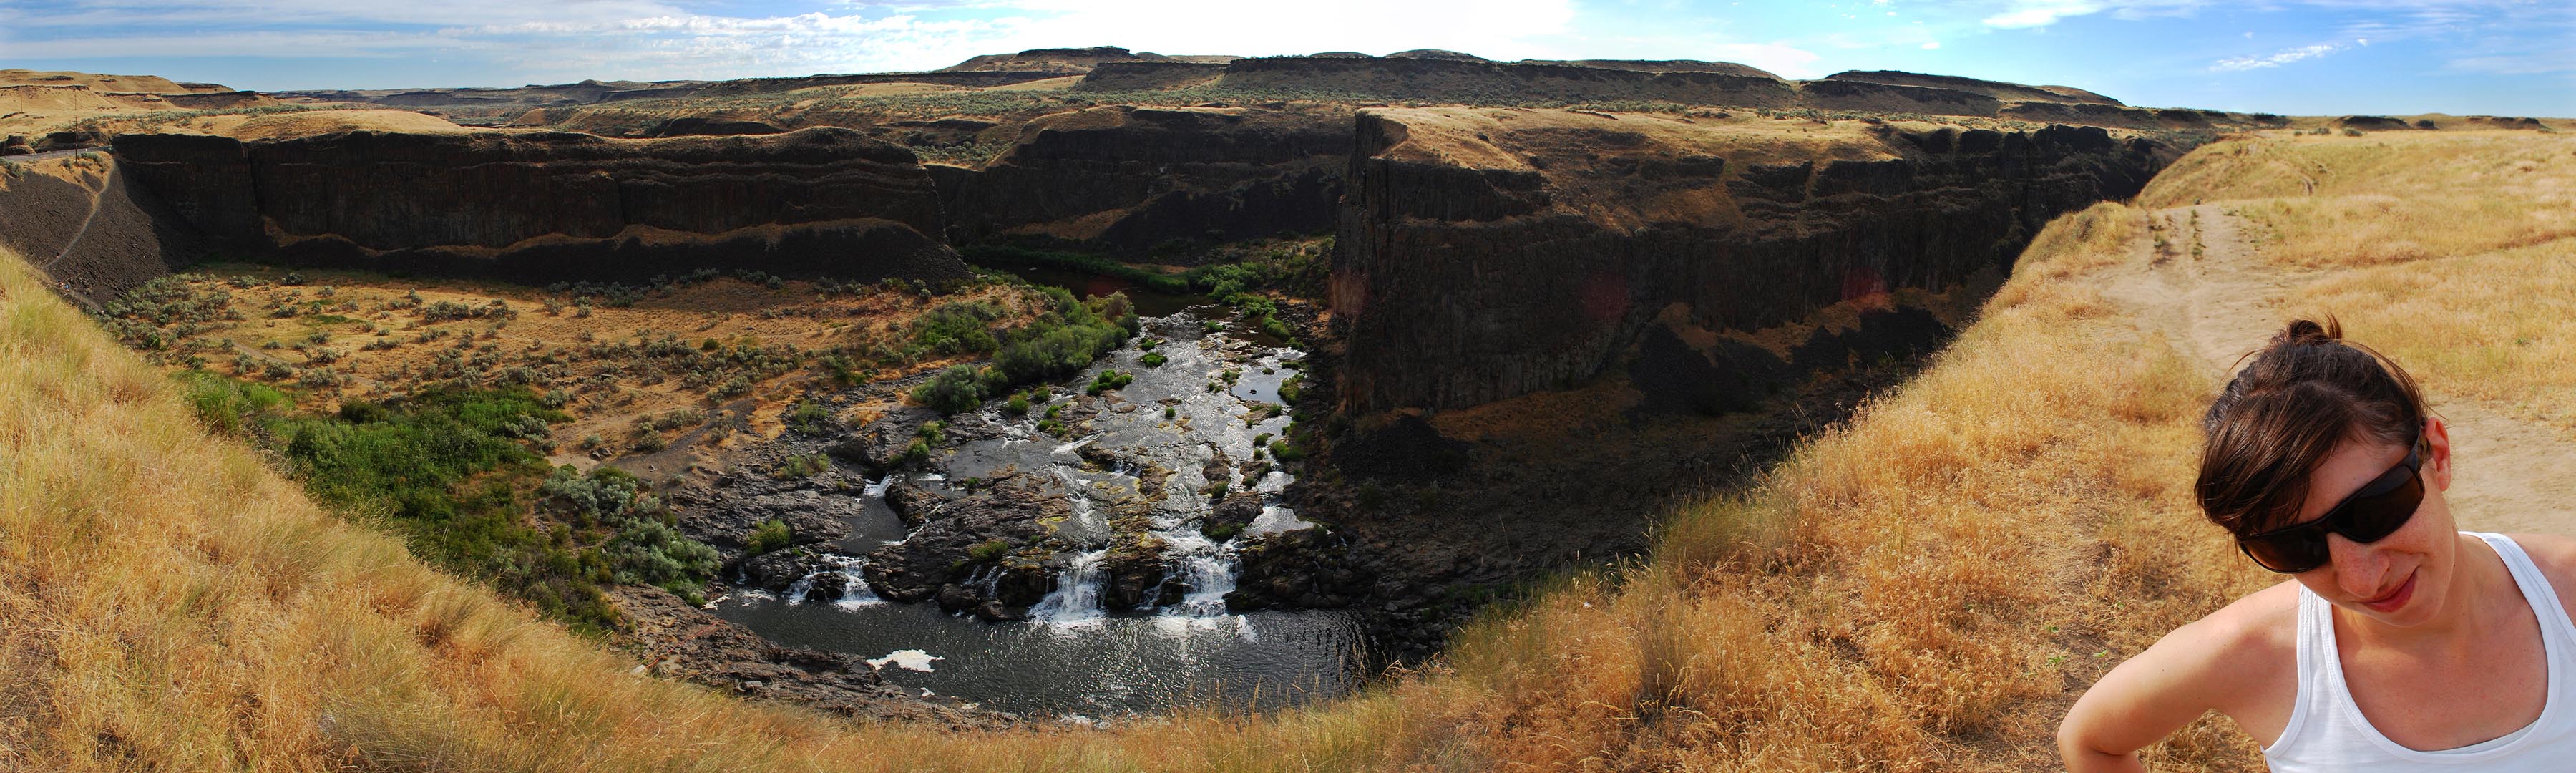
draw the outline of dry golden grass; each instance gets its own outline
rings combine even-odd
[[[324,367],[349,378],[346,386],[302,392],[307,409],[334,410],[341,399],[374,399],[417,391],[438,377],[437,358],[458,352],[490,360],[482,370],[529,367],[535,390],[565,389],[575,397],[566,407],[573,420],[553,429],[565,450],[588,435],[623,444],[637,418],[708,407],[707,386],[647,361],[620,362],[587,357],[590,344],[647,341],[674,335],[693,349],[712,339],[720,346],[789,347],[812,351],[902,339],[906,324],[937,303],[987,301],[1024,312],[1043,300],[1022,288],[998,284],[935,299],[873,286],[824,297],[810,282],[784,282],[774,288],[726,276],[688,285],[623,306],[576,304],[574,295],[494,282],[425,278],[394,278],[368,272],[327,269],[300,270],[301,286],[276,284],[284,272],[270,266],[218,264],[198,268],[186,287],[195,298],[224,294],[243,319],[212,322],[204,331],[169,343],[168,368],[184,368],[185,352],[200,352],[208,372],[260,381],[269,363],[301,369]],[[797,399],[819,375],[801,368],[753,383],[745,411],[770,435],[779,428],[766,418]],[[510,319],[431,319],[422,309],[442,302],[481,309],[497,299],[517,312]],[[906,365],[888,363],[887,378],[943,367],[955,358],[934,357]],[[303,314],[274,316],[280,306],[294,306]]]
[[[2158,176],[2139,197],[2142,205],[2158,208],[2201,202],[2234,202],[2238,212],[2269,227],[2271,240],[2261,250],[2267,258],[2298,267],[2353,267],[2457,255],[2538,244],[2576,234],[2576,137],[2523,131],[2379,132],[2365,137],[2279,137],[2221,142],[2194,152]]]
[[[774,770],[2039,770],[2056,766],[2050,734],[2063,707],[2102,672],[2166,631],[2272,579],[2244,564],[2188,502],[2195,417],[2214,384],[2193,360],[2117,312],[2098,287],[2142,253],[2146,213],[2105,204],[2051,224],[1973,326],[1920,377],[1804,447],[1757,486],[1675,512],[1650,559],[1564,584],[1463,630],[1443,663],[1337,702],[1252,718],[1195,713],[1111,729],[962,733],[851,725],[624,674],[626,665],[478,589],[419,567],[394,542],[319,512],[247,450],[198,431],[165,379],[112,344],[11,260],[0,277],[0,591],[0,767],[105,769]],[[2431,324],[2419,340],[2371,335],[2442,383],[2537,391],[2564,385],[2561,327],[2480,328],[2515,313],[2567,317],[2565,253],[2526,248],[2443,260],[2431,290],[2501,309],[2440,318],[2348,314],[2357,326]],[[2252,744],[2223,721],[2209,720],[2150,752],[2161,770],[2258,770]],[[2388,268],[2328,273],[2320,292],[2395,296],[2427,291],[2414,275]]]
[[[2166,206],[2201,198],[2226,202],[2270,230],[2258,252],[2283,265],[2324,270],[2289,293],[2295,311],[2336,313],[2357,339],[2370,342],[2407,366],[2439,397],[2468,397],[2510,407],[2520,416],[2576,431],[2576,136],[2500,131],[2370,135],[2366,137],[2270,138],[2222,143],[2191,155],[2150,186],[2144,200]]]

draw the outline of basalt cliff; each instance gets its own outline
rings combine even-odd
[[[617,140],[564,132],[376,131],[360,129],[253,139],[202,133],[130,133],[115,138],[114,151],[125,172],[220,248],[302,262],[510,277],[526,280],[631,277],[701,266],[738,267],[858,278],[963,276],[963,266],[940,239],[941,215],[932,180],[909,151],[845,129],[819,128],[772,136]]]
[[[2178,150],[2148,139],[2116,137],[2101,128],[2062,126],[2012,132],[1911,123],[1845,122],[1784,127],[1644,114],[1438,108],[1362,110],[1341,218],[1331,300],[1349,342],[1341,390],[1345,409],[1459,408],[1576,384],[1610,367],[1669,308],[1685,325],[1713,331],[1755,331],[1796,322],[1828,305],[1901,289],[1938,291],[2002,272],[2040,225],[2062,212],[2134,194]],[[1700,405],[1741,405],[1767,396],[1787,364],[1749,347],[1704,347],[1718,378],[1680,399]]]
[[[1006,151],[981,168],[932,165],[953,236],[961,242],[1020,241],[1073,244],[1131,255],[1143,255],[1165,245],[1198,244],[1328,230],[1334,218],[1352,139],[1349,110],[1224,107],[1160,107],[1117,105],[1056,113],[1017,127]]]

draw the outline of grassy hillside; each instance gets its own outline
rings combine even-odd
[[[2576,167],[2576,148],[2547,134],[2457,134],[2456,145],[2401,146],[2386,137],[2231,140],[2196,151],[2134,206],[2103,204],[2050,225],[1976,323],[1919,378],[1808,445],[1756,487],[1674,513],[1651,559],[1565,584],[1463,631],[1445,662],[1343,701],[1254,719],[1197,714],[1110,730],[976,733],[854,725],[657,681],[483,589],[423,568],[389,538],[320,510],[248,449],[199,430],[175,384],[119,347],[12,259],[0,264],[0,768],[584,770],[1272,770],[2051,769],[2056,715],[2099,673],[2169,629],[2273,578],[2246,565],[2188,503],[2193,423],[2217,376],[2200,341],[2178,339],[2125,289],[2162,266],[2216,272],[2224,260],[2283,261],[2302,268],[2267,291],[2333,307],[2355,332],[2419,369],[2437,398],[2490,399],[2540,417],[2566,400],[2566,320],[2576,299],[2569,239],[2549,236],[2548,209],[2517,203]],[[2362,205],[2431,222],[2466,211],[2528,217],[2366,257],[2307,245],[2345,230],[2316,223]],[[2181,204],[2218,200],[2249,223],[2255,257],[2163,245]],[[2150,755],[2164,769],[2260,769],[2251,745],[2222,720],[2210,720]],[[2265,183],[2236,165],[2277,163],[2335,183],[2310,191]],[[2524,159],[2531,189],[2457,178],[2514,168]],[[2431,170],[2390,157],[2448,159]]]

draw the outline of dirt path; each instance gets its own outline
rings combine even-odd
[[[2144,328],[2162,333],[2211,372],[2224,377],[2294,314],[2311,311],[2291,300],[2295,290],[2318,275],[2275,267],[2254,254],[2246,223],[2215,204],[2150,212],[2153,232],[2133,245],[2129,263],[2118,270],[2105,294],[2128,308]],[[2516,420],[2501,408],[2470,399],[2437,397],[2432,409],[2447,421],[2454,446],[2454,481],[2446,495],[2462,529],[2576,535],[2576,440],[2544,426]]]

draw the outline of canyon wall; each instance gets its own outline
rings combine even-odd
[[[94,308],[194,257],[191,237],[154,195],[134,184],[113,157],[103,153],[50,159],[22,165],[13,173],[0,173],[0,245],[39,270],[69,297]]]
[[[1669,307],[1706,331],[1753,331],[1796,321],[1830,304],[1905,288],[1940,290],[2003,271],[2040,226],[2059,213],[2134,194],[2177,151],[2150,140],[2117,137],[2101,128],[2053,126],[2034,131],[1967,130],[1925,123],[1729,121],[1565,111],[1428,108],[1361,111],[1335,260],[1332,298],[1348,347],[1340,392],[1346,411],[1457,408],[1574,384],[1614,364]]]
[[[707,265],[850,277],[963,277],[963,264],[937,238],[943,224],[931,179],[909,151],[844,129],[820,128],[770,136],[613,140],[575,133],[347,131],[271,138],[172,133],[125,134],[115,140],[115,152],[134,181],[158,194],[182,218],[220,247],[295,261],[509,277],[523,280],[634,277]]]
[[[1104,106],[1043,116],[1022,125],[1006,151],[980,169],[933,166],[955,242],[1008,241],[1075,244],[1086,248],[1137,256],[1170,244],[1198,244],[1286,234],[1322,233],[1332,229],[1352,141],[1350,113],[1345,110]]]

